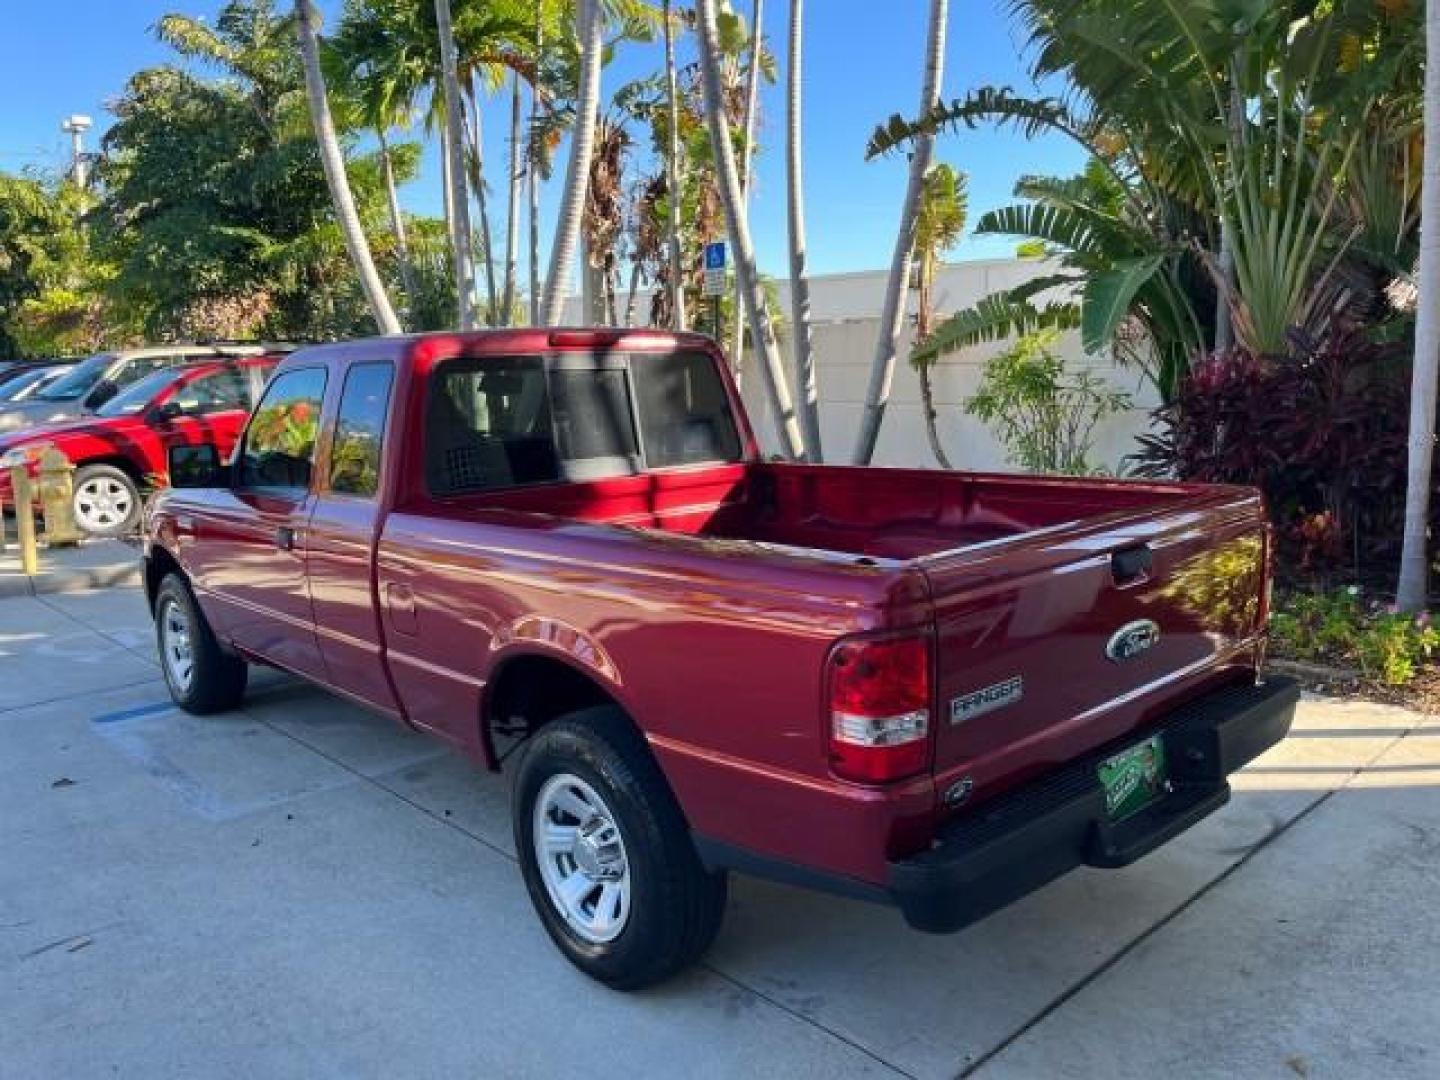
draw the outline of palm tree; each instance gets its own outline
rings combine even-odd
[[[472,231],[470,223],[464,156],[465,136],[456,44],[449,0],[434,0],[439,42],[442,93],[446,138],[444,142],[449,180],[450,224],[458,302],[459,328],[463,331],[476,327],[474,269],[472,255]]]
[[[321,69],[317,33],[318,15],[311,0],[296,0],[295,11],[309,107],[323,166],[341,233],[380,333],[387,335],[401,334],[401,328],[374,262],[360,222],[347,177],[344,159],[328,105],[324,80]]]
[[[508,199],[505,242],[501,321],[503,325],[509,325],[514,317],[516,294],[518,227],[521,185],[523,174],[523,158],[521,128],[521,80],[518,72],[511,72],[511,105],[509,147]]]
[[[1437,383],[1440,379],[1440,0],[1427,0],[1425,15],[1425,39],[1426,57],[1423,98],[1424,133],[1421,200],[1420,259],[1417,274],[1419,288],[1412,381],[1407,488],[1403,547],[1397,593],[1397,608],[1409,612],[1422,610],[1428,601],[1429,549],[1428,527],[1433,475]]]
[[[935,312],[933,290],[942,255],[959,242],[965,226],[968,209],[967,177],[945,164],[936,164],[927,173],[915,230],[916,283],[918,296],[915,335],[917,345],[926,341],[933,331]],[[938,435],[932,383],[934,355],[916,361],[912,353],[912,361],[919,378],[928,440],[939,465],[947,470],[953,467],[944,451]]]
[[[742,119],[743,138],[741,144],[740,172],[742,212],[748,217],[752,175],[753,148],[756,123],[761,54],[763,46],[763,0],[753,0],[751,17],[745,95],[745,107]],[[732,301],[734,320],[731,340],[733,369],[738,380],[743,372],[744,337],[743,330],[744,311],[737,278],[736,290]]]
[[[792,321],[791,329],[801,422],[809,461],[823,462],[816,376],[811,328],[809,283],[807,274],[802,149],[802,88],[803,0],[791,0],[788,46],[786,159],[787,165],[787,205]]]
[[[926,174],[933,156],[934,134],[927,131],[916,136],[909,166],[909,173],[889,275],[868,388],[853,460],[857,464],[868,464],[872,458],[889,393],[904,315],[904,301],[909,280],[914,243],[915,223]],[[948,10],[948,0],[931,0],[924,76],[918,116],[928,116],[939,103]]]
[[[743,212],[741,191],[728,121],[724,109],[718,59],[719,50],[714,0],[698,0],[699,50],[706,117],[718,178],[720,198],[734,255],[741,296],[746,308],[751,334],[762,360],[760,371],[783,451],[791,458],[804,458],[805,446],[795,412],[759,278],[747,220]]]
[[[685,307],[681,239],[680,138],[679,132],[680,114],[674,36],[674,25],[671,0],[664,0],[663,13],[666,94],[668,119],[665,168],[668,226],[667,246],[669,270],[667,284],[669,292],[673,329],[684,330],[687,323]]]
[[[581,67],[569,158],[541,315],[542,324],[553,326],[559,322],[579,239],[587,193],[600,104],[600,78],[603,61],[603,14],[600,0],[576,0],[576,23],[581,45]]]

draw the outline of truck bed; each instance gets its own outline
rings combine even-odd
[[[1184,484],[1140,483],[1099,478],[1046,477],[904,469],[768,464],[730,465],[513,490],[459,501],[489,510],[508,509],[582,521],[737,541],[751,541],[828,559],[839,556],[878,561],[903,561],[938,555],[1053,528],[1139,512],[1159,512],[1202,490]]]

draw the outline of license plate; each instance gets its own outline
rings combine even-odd
[[[1168,791],[1167,769],[1162,737],[1156,735],[1102,762],[1098,767],[1098,776],[1105,793],[1107,812],[1112,820],[1121,820],[1131,816]]]

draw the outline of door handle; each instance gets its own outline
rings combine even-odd
[[[276,532],[275,542],[278,550],[285,551],[293,551],[296,542],[300,535],[300,530],[291,526],[280,526]]]

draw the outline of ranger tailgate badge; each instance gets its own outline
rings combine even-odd
[[[1130,659],[1151,648],[1159,641],[1161,634],[1158,624],[1152,620],[1143,619],[1128,623],[1117,630],[1110,638],[1105,649],[1105,654],[1110,660],[1118,662]]]
[[[1023,678],[1017,675],[1001,682],[953,699],[950,704],[950,723],[956,724],[1015,703],[1023,698]]]

